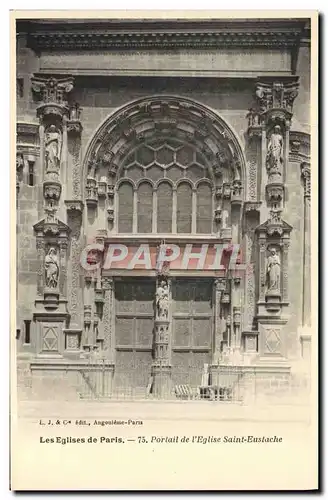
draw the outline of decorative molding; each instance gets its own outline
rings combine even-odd
[[[24,21],[18,21],[17,31],[27,33],[28,46],[36,51],[54,49],[74,50],[129,49],[144,49],[191,48],[200,49],[242,47],[288,48],[293,49],[298,44],[305,25],[306,20],[299,19],[291,20],[278,20],[274,19],[262,20],[214,20],[185,21],[177,20],[143,20],[137,21],[90,21],[87,26],[78,22],[69,27],[60,21],[49,23],[45,26],[42,22]]]
[[[91,200],[90,205],[96,204],[97,197],[93,181],[96,177],[99,166],[104,166],[108,171],[108,184],[113,184],[118,173],[117,165],[121,165],[129,151],[138,145],[138,129],[142,128],[143,142],[156,137],[157,131],[155,125],[158,120],[165,120],[168,116],[176,121],[174,136],[179,140],[190,143],[205,156],[209,164],[209,171],[213,182],[217,174],[216,167],[222,169],[231,168],[231,172],[235,171],[235,176],[231,176],[231,180],[245,182],[246,176],[246,168],[244,154],[239,142],[225,121],[215,113],[203,105],[192,100],[180,97],[170,96],[156,96],[141,99],[120,109],[105,122],[96,133],[86,153],[84,161],[87,166],[88,175],[86,188],[87,192],[87,199]],[[195,132],[199,129],[200,123],[206,132],[208,139],[204,147],[204,137],[199,138]],[[231,197],[231,185],[227,185],[224,191],[224,197]],[[137,134],[125,133],[130,129],[135,130]],[[161,137],[164,131],[159,131]],[[172,130],[168,128],[168,135]]]

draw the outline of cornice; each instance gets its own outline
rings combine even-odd
[[[306,20],[299,19],[279,20],[241,20],[210,20],[205,21],[159,20],[118,21],[86,22],[44,22],[21,21],[17,23],[17,34],[27,34],[27,45],[36,51],[60,49],[71,50],[113,49],[167,49],[192,48],[199,49],[243,47],[294,48],[298,46],[303,32]]]

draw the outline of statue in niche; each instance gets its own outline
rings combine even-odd
[[[57,252],[55,248],[51,247],[48,252],[45,258],[45,263],[46,287],[51,288],[57,288],[59,275],[59,268]]]
[[[168,286],[166,282],[163,280],[158,287],[156,293],[156,307],[157,315],[158,319],[168,319],[169,296]]]
[[[46,172],[59,172],[60,166],[61,149],[62,141],[61,134],[59,130],[57,129],[55,125],[51,125],[48,129],[46,134],[45,143]]]
[[[272,247],[270,250],[270,254],[267,260],[267,278],[268,286],[267,293],[274,293],[278,294],[280,291],[280,266],[281,268],[280,258],[277,252],[276,248]]]
[[[281,129],[279,125],[276,125],[268,143],[268,148],[266,158],[266,164],[269,177],[281,176],[281,172],[283,163],[283,138],[281,133]]]

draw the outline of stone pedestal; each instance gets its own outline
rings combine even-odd
[[[275,321],[269,318],[266,320],[262,319],[259,323],[259,350],[260,358],[264,359],[262,358],[273,360],[280,360],[285,359],[285,344],[284,340],[282,336],[282,326],[288,321],[280,319]]]
[[[169,320],[163,319],[156,319],[155,324],[154,355],[154,360],[152,368],[153,381],[152,390],[152,394],[156,397],[160,397],[162,398],[169,394],[171,378],[171,367],[169,361],[169,353],[168,349],[169,341]]]

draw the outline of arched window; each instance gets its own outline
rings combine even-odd
[[[159,184],[157,191],[157,233],[172,233],[172,208],[173,192],[172,187],[169,183],[164,181]]]
[[[193,212],[192,201],[192,188],[190,184],[186,182],[183,182],[178,185],[177,190],[177,233],[192,233],[192,216]]]
[[[212,232],[212,196],[209,176],[204,158],[193,146],[174,139],[159,139],[141,145],[128,155],[121,171],[121,179],[130,179],[138,186],[135,193],[131,184],[124,183],[119,185],[118,194],[118,232],[157,233],[163,234],[174,233],[180,233],[189,234],[195,231],[203,234]]]
[[[211,187],[208,183],[200,182],[197,187],[197,207],[196,214],[197,212],[196,227],[196,232],[199,233],[207,234],[212,232],[212,216],[213,212],[212,201],[212,192]]]
[[[142,182],[139,186],[137,192],[137,232],[142,233],[152,233],[153,204],[153,189],[151,184],[147,182]]]
[[[118,231],[121,233],[131,233],[133,229],[133,189],[132,185],[128,182],[124,182],[119,186],[118,193]]]

